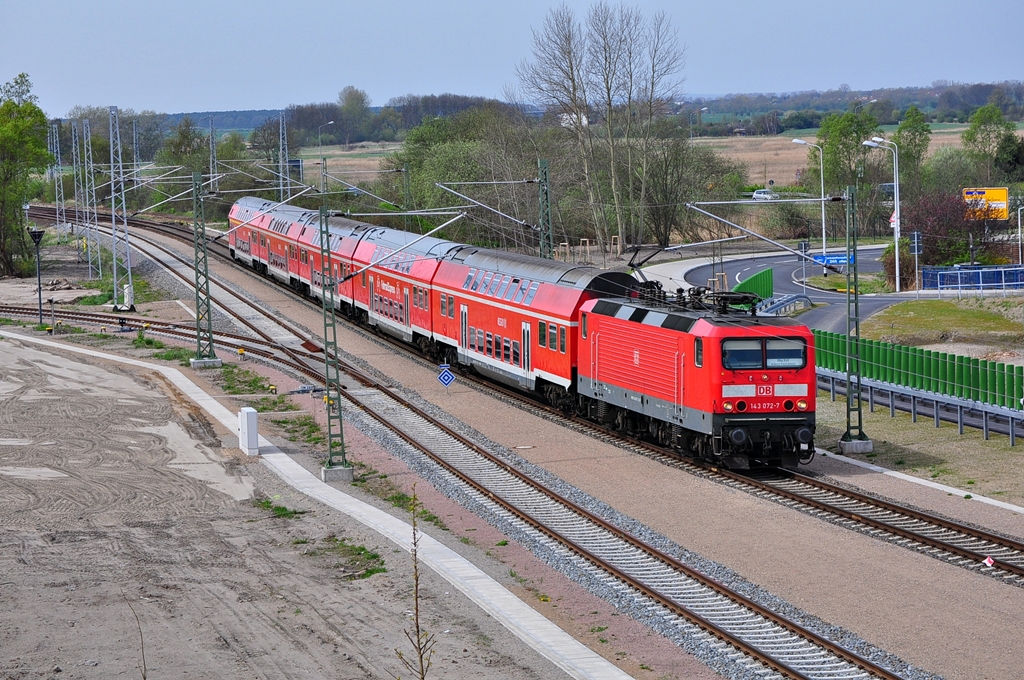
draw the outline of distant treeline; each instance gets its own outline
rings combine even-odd
[[[727,134],[776,134],[788,129],[818,128],[823,117],[831,113],[865,109],[882,125],[896,124],[911,106],[918,107],[930,122],[953,122],[966,123],[977,109],[987,104],[998,106],[1006,120],[1024,121],[1024,82],[1017,81],[983,84],[964,84],[936,81],[929,87],[884,88],[872,90],[855,91],[845,86],[824,92],[814,91],[777,94],[738,94],[715,98],[698,99],[677,103],[676,112],[684,114],[707,107],[695,129],[704,135]]]
[[[209,119],[212,115],[215,129],[224,130],[250,131],[255,129],[269,118],[279,116],[280,110],[243,110],[241,111],[214,111],[168,114],[164,122],[167,129],[176,127],[187,114],[195,124],[205,128],[209,128]]]

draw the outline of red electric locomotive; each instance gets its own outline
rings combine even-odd
[[[730,293],[708,293],[703,288],[670,296],[628,274],[486,249],[332,217],[328,218],[338,310],[418,347],[440,362],[462,365],[499,382],[542,395],[548,402],[638,436],[646,436],[733,469],[776,464],[791,468],[813,456],[815,377],[812,333],[791,319],[753,316],[749,299]],[[314,298],[323,297],[318,213],[244,197],[230,211],[232,256]]]
[[[713,293],[697,288],[673,298],[659,294],[587,302],[581,310],[577,390],[582,410],[592,418],[631,433],[651,436],[661,443],[690,451],[697,457],[736,469],[773,465],[795,468],[799,461],[812,459],[816,387],[813,336],[807,327],[789,318],[755,317],[749,310],[754,300],[732,293]],[[747,310],[737,308],[736,303],[746,303]]]

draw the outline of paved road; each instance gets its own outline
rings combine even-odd
[[[794,254],[784,253],[780,254],[753,254],[748,258],[726,261],[723,266],[727,274],[729,288],[765,269],[772,268],[776,295],[797,294],[805,293],[801,283],[805,267]],[[846,294],[806,288],[806,295],[817,305],[822,305],[802,314],[800,319],[810,327],[833,332],[846,332]],[[881,294],[860,296],[860,315],[862,320],[898,302],[907,299],[907,295]],[[859,249],[859,273],[863,275],[882,271],[880,259],[882,248],[871,247]],[[712,265],[706,264],[690,269],[685,276],[686,282],[692,285],[707,285],[708,279],[712,278]],[[818,266],[809,263],[805,266],[808,277],[821,273]]]

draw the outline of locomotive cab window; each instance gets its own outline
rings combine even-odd
[[[703,342],[702,338],[694,338],[694,366],[700,368],[703,364]]]
[[[755,370],[764,368],[764,362],[762,350],[762,344],[760,340],[732,339],[722,341],[722,362],[723,368],[731,370]]]
[[[581,315],[581,335],[583,339],[587,339],[587,318],[588,316],[586,312]]]
[[[802,339],[792,338],[776,338],[766,340],[766,364],[769,369],[803,368],[806,364],[806,344]]]

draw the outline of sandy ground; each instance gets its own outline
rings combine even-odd
[[[131,375],[119,366],[105,366],[71,355],[64,357],[4,340],[0,373],[0,608],[0,677],[104,678],[141,675],[143,649],[149,677],[278,677],[385,678],[402,672],[394,650],[412,651],[404,632],[410,628],[411,560],[356,524],[293,493],[254,461],[220,445],[232,438],[166,389],[153,375]],[[438,677],[542,678],[560,676],[558,671],[429,572],[423,575],[425,624],[436,638],[435,670]],[[331,550],[333,536],[380,553],[388,571],[365,579],[347,580],[351,560]],[[254,495],[309,514],[283,520],[250,502]],[[493,531],[472,535],[492,545],[502,538]],[[373,445],[353,432],[354,445],[364,452]],[[504,580],[524,591],[506,572]],[[446,521],[459,511],[450,507]]]
[[[914,664],[950,678],[1012,678],[1020,666],[1015,650],[1024,621],[1024,592],[987,578],[662,466],[507,407],[458,382],[447,392],[437,384],[435,370],[395,356],[369,338],[342,330],[342,347],[484,434],[701,555],[727,565],[742,576],[830,623],[843,627]],[[192,604],[155,615],[159,629],[257,631],[226,637],[236,643],[214,661],[287,678],[267,665],[305,645],[327,644],[272,636],[302,625],[297,609],[308,615],[315,603],[318,620],[307,625],[351,644],[340,652],[365,661],[357,677],[373,677],[391,657],[390,647],[401,645],[409,580],[399,558],[388,561],[388,575],[355,582],[345,601],[366,597],[356,627],[376,626],[381,639],[360,638],[339,622],[338,610],[309,594],[323,592],[322,582],[349,584],[314,575],[309,590],[281,583],[281,571],[304,569],[301,539],[321,540],[332,530],[386,554],[388,549],[353,528],[334,529],[321,510],[281,525],[242,502],[229,501],[230,510],[197,508],[208,542],[165,530],[143,538],[146,550],[115,565],[88,555],[139,544],[123,527],[103,529],[54,553],[55,561],[34,555],[31,568],[18,565],[17,595],[43,593],[38,610],[20,598],[18,624],[29,628],[15,654],[8,654],[9,628],[2,628],[4,669],[16,662],[43,672],[69,641],[52,635],[52,624],[75,610],[90,621],[93,602],[124,618],[130,616],[115,586],[121,574],[140,574],[141,595],[152,599],[151,573],[171,572],[172,581],[204,602],[227,589],[265,595],[231,616],[215,607],[197,614]],[[499,547],[502,538],[490,527],[421,485],[417,491],[450,530],[431,532],[458,549],[474,552],[475,561],[549,617],[635,676],[657,678],[711,677],[711,672],[602,602],[584,593],[510,543]],[[1021,516],[847,466],[826,457],[817,459],[811,469],[916,505],[1016,536],[1024,535]],[[934,454],[948,461],[958,449],[964,461],[991,444],[957,437],[944,427],[935,441],[922,435],[929,427],[872,420],[869,434],[910,446],[920,436],[923,453],[940,438],[947,448]],[[529,653],[519,655],[494,646],[509,636],[498,630],[482,648],[497,656],[477,658],[476,673],[489,677],[547,677],[528,663]],[[416,477],[356,431],[345,430],[353,460],[380,472],[408,493]],[[320,315],[236,273],[229,274],[248,290],[311,329],[320,324]],[[134,669],[131,619],[116,619],[121,635],[106,647],[128,672]],[[241,467],[256,487],[289,507],[304,508],[303,500],[259,477],[259,465]],[[435,630],[451,629],[443,583],[429,589],[429,604],[438,606]],[[53,564],[73,563],[84,552],[87,569],[104,574],[73,583]],[[82,601],[64,585],[46,590],[45,583],[76,585],[99,581],[102,597]],[[446,651],[445,660],[482,650],[474,631]],[[192,557],[191,545],[221,547],[225,542],[237,549],[207,562]],[[1019,468],[1008,455],[988,474],[996,481],[1016,478]],[[18,551],[0,550],[0,560],[41,543],[16,536]],[[466,626],[486,627],[471,611],[460,611]],[[822,416],[838,423],[840,411],[822,403]],[[97,660],[76,646],[73,663]],[[34,528],[23,531],[46,534],[45,512]],[[167,638],[187,650],[194,639]],[[307,598],[279,603],[294,590]],[[187,571],[189,559],[195,559],[201,572]],[[24,625],[37,611],[49,617]],[[12,467],[42,467],[38,464],[0,463]],[[290,452],[298,458],[307,455],[297,445]],[[11,426],[11,439],[26,438]],[[307,400],[296,403],[319,414]],[[285,388],[287,379],[269,375]],[[364,612],[377,608],[379,620]],[[75,666],[78,673],[94,667]]]

